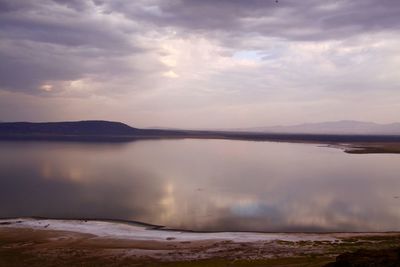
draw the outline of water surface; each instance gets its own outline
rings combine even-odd
[[[140,141],[118,144],[53,142],[0,142],[0,217],[37,216],[56,218],[100,218],[133,220],[175,228],[206,231],[310,231],[314,232],[341,231],[381,231],[400,230],[400,155],[372,154],[354,155],[344,153],[340,150],[312,144],[304,144],[217,140],[173,140]]]

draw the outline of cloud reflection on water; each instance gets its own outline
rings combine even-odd
[[[393,196],[399,195],[400,183],[396,176],[400,169],[400,158],[396,155],[348,155],[339,150],[314,145],[259,142],[208,140],[170,140],[166,141],[143,141],[119,144],[54,143],[38,142],[2,142],[0,154],[0,217],[31,216],[78,218],[102,218],[135,220],[177,228],[197,230],[291,231],[377,231],[400,230],[399,200]]]

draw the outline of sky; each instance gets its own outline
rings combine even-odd
[[[106,1],[99,0],[0,0],[0,121],[65,121],[97,119],[119,121],[138,127],[229,128],[296,124],[310,122],[345,120],[357,120],[384,123],[400,121],[400,1],[396,0],[142,0],[129,1],[121,0]]]

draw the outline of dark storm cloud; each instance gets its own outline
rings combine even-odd
[[[125,34],[125,28],[116,26],[94,12],[95,5],[88,5],[92,2],[76,1],[37,1],[33,2],[19,1],[0,1],[0,36],[2,44],[0,46],[0,87],[6,90],[33,93],[41,93],[38,87],[48,81],[67,81],[76,80],[89,75],[113,75],[125,67],[123,57],[143,52],[143,49],[133,44],[129,36]],[[131,32],[136,29],[129,28]]]
[[[343,38],[364,32],[397,29],[400,25],[398,15],[400,11],[400,1],[390,0],[377,1],[373,0],[337,1],[328,1],[306,0],[302,1],[292,0],[263,0],[233,1],[225,0],[215,1],[207,0],[203,1],[189,0],[179,1],[160,1],[156,3],[140,6],[124,1],[111,1],[108,6],[110,10],[121,12],[133,19],[141,19],[159,26],[170,27],[177,27],[189,31],[197,31],[206,33],[218,31],[241,35],[252,34],[259,34],[264,36],[279,37],[295,40],[319,40]]]
[[[114,27],[108,23],[101,19],[96,18],[92,12],[82,2],[66,1],[56,1],[52,2],[46,1],[36,1],[41,4],[21,6],[3,4],[8,12],[2,12],[0,18],[0,27],[2,34],[1,36],[10,39],[25,40],[69,46],[83,46],[100,49],[110,49],[106,52],[121,51],[130,51],[135,50],[123,32],[123,28]]]
[[[40,50],[38,51],[34,48],[30,48],[18,46],[17,50],[25,50],[24,52],[20,51],[15,51],[15,54],[12,54],[7,51],[0,51],[0,86],[5,89],[13,91],[17,91],[28,92],[36,90],[44,80],[72,80],[78,78],[81,74],[82,69],[78,64],[78,62],[70,61],[68,57],[64,58],[50,53],[44,53]],[[30,56],[30,51],[34,55]]]

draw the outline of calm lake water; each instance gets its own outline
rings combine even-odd
[[[216,230],[257,231],[378,231],[400,230],[400,155],[379,154],[357,155],[346,154],[340,150],[311,144],[301,144],[220,140],[186,140],[173,140],[141,141],[115,144],[52,142],[0,142],[0,217],[35,216],[58,218],[101,218],[134,220],[173,228],[212,231]]]

